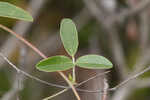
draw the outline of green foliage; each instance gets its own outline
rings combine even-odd
[[[112,68],[112,63],[104,57],[103,56],[93,55],[84,55],[86,56],[79,57],[76,62],[76,65],[83,68],[94,69],[105,69]]]
[[[0,2],[0,16],[3,17],[13,18],[27,21],[33,21],[32,15],[31,17],[30,14],[22,9],[11,4],[6,2]]]
[[[67,52],[71,57],[72,55],[72,60],[69,58],[65,56],[56,56],[45,59],[41,61],[36,65],[37,69],[41,70],[42,71],[49,72],[62,71],[67,70],[71,68],[73,68],[73,73],[74,73],[74,71],[75,65],[76,65],[83,68],[94,69],[107,69],[112,68],[113,65],[112,64],[109,60],[104,57],[96,55],[89,55],[83,56],[78,58],[76,62],[75,61],[74,56],[77,50],[78,46],[78,36],[75,24],[73,22],[71,19],[64,19],[61,21],[60,32],[61,40],[62,40],[64,47]],[[74,84],[75,80],[75,75],[73,74],[73,78],[70,74],[69,78]],[[73,79],[74,81],[72,81]]]
[[[36,65],[38,67],[36,68],[42,71],[49,72],[53,72],[66,70],[71,68],[74,67],[74,64],[73,64],[71,59],[65,56],[55,56],[48,58],[41,61]]]
[[[78,46],[78,36],[76,27],[72,20],[68,19],[63,19],[61,23],[60,29],[60,33],[61,39],[63,43],[64,47],[70,56],[74,56],[77,50]]]

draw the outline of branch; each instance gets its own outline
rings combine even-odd
[[[69,88],[69,87],[55,84],[44,81],[38,78],[33,76],[18,68],[12,63],[1,53],[0,52],[0,56],[9,64],[18,72],[16,73],[21,73],[27,77],[28,77],[37,81],[43,84],[46,84],[47,85],[56,87],[61,88]]]
[[[98,21],[106,20],[105,19],[105,17],[102,11],[100,11],[100,10],[95,3],[95,2],[92,1],[94,0],[83,0],[83,1],[85,5],[87,9],[88,7],[88,11],[89,9],[90,11],[94,17],[96,17]]]
[[[19,100],[18,92],[23,89],[23,83],[25,79],[24,75],[20,75],[19,70],[17,70],[18,73],[14,75],[14,79],[12,87],[8,92],[4,94],[4,96],[0,99],[3,100],[12,100],[12,98],[14,98],[17,93],[17,97],[15,97]],[[27,53],[27,51],[24,45],[19,47],[23,47],[19,49],[21,50],[20,51],[19,54],[20,52],[20,57],[19,64],[21,68],[24,68],[25,66],[25,58],[27,57],[25,57]],[[1,53],[0,55],[4,57]],[[9,60],[6,58],[4,58],[8,60],[7,61]],[[15,68],[17,68],[16,66]]]
[[[114,18],[113,16],[112,15],[110,18],[112,19],[112,17],[113,17],[113,21],[112,21],[113,23],[116,22],[123,22],[121,21],[130,16],[136,15],[135,14],[139,13],[145,9],[149,8],[150,6],[149,7],[150,3],[150,0],[142,0],[141,3],[138,4],[134,7],[130,9],[126,9],[120,13],[119,14],[115,14]]]
[[[131,76],[136,73],[143,69],[142,65],[143,66],[147,66],[145,65],[149,64],[150,58],[150,47],[146,49],[145,52],[142,53],[136,62],[137,63],[133,66],[134,70],[131,72],[134,73],[129,76]]]
[[[131,80],[135,79],[146,72],[150,71],[150,66],[146,68],[140,72],[128,78],[119,84],[112,88],[106,89],[109,91],[114,91],[123,86],[130,82]],[[105,91],[103,90],[98,90],[92,91],[88,90],[78,89],[79,90],[82,92],[93,93],[102,93]]]
[[[89,81],[90,81],[100,76],[105,75],[111,72],[109,71],[105,71],[107,72],[98,73],[100,74],[95,75],[92,77],[86,80],[81,82],[79,84],[78,83],[76,87],[78,87]]]
[[[143,11],[140,16],[141,19],[141,23],[140,28],[141,26],[140,31],[140,45],[141,49],[140,47],[142,53],[144,53],[149,44],[148,45],[149,33],[149,24],[150,26],[149,20],[149,16],[150,18],[149,13],[149,9],[148,9],[144,11]]]
[[[146,72],[148,72],[150,70],[150,66],[146,68],[142,71],[138,73],[133,76],[130,77],[116,86],[114,88],[108,89],[111,90],[115,90],[120,87],[124,85],[130,81],[138,77]]]

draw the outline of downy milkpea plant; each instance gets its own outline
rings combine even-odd
[[[104,57],[96,55],[87,55],[80,57],[76,60],[75,61],[75,57],[74,57],[77,51],[78,47],[78,36],[75,24],[69,19],[63,19],[61,23],[60,32],[61,39],[63,43],[64,47],[67,52],[71,57],[71,59],[68,57],[62,55],[50,57],[48,58],[39,50],[33,45],[25,39],[10,29],[0,24],[0,28],[1,28],[7,31],[23,42],[31,48],[42,57],[45,59],[41,61],[35,67],[41,71],[48,72],[54,72],[58,71],[59,73],[66,81],[70,86],[72,89],[78,100],[81,100],[73,85],[76,83],[75,80],[75,66],[78,66],[82,68],[95,69],[105,69],[112,68],[112,63]],[[21,20],[28,21],[32,22],[33,20],[32,16],[21,8],[17,7],[16,6],[6,2],[0,2],[0,15],[1,17],[5,17],[17,19]],[[69,74],[69,76],[70,82],[66,77],[61,71],[67,70],[72,68],[73,70],[73,75]]]
[[[112,68],[113,65],[112,64],[109,60],[102,56],[97,55],[93,54],[91,54],[79,57],[76,61],[75,59],[75,55],[77,51],[79,43],[78,40],[78,33],[76,27],[74,23],[71,19],[67,18],[66,18],[61,21],[60,30],[60,34],[63,45],[68,54],[71,56],[71,60],[69,57],[63,55],[53,56],[40,61],[36,66],[37,69],[41,71],[48,72],[64,71],[72,68],[73,69],[72,74],[73,75],[69,75],[69,78],[72,83],[75,83],[76,78],[75,73],[75,67],[77,66],[82,68],[93,69],[107,69]]]
[[[43,60],[39,62],[36,66],[36,68],[40,70],[40,71],[49,72],[64,71],[72,68],[73,70],[73,76],[69,75],[69,79],[74,83],[75,83],[75,67],[78,66],[82,68],[95,69],[105,69],[112,68],[112,63],[104,57],[103,56],[93,55],[92,54],[83,56],[78,58],[76,61],[74,57],[77,51],[78,47],[78,33],[75,25],[71,19],[65,18],[67,19],[63,19],[60,26],[60,33],[61,39],[65,49],[69,55],[70,55],[72,59],[69,58],[69,57],[62,55],[50,57]],[[2,17],[6,17],[11,18],[18,19],[26,21],[33,21],[33,19],[31,15],[27,12],[22,9],[23,8],[16,7],[16,6],[6,2],[0,2],[0,16]],[[6,29],[5,27],[4,29]]]

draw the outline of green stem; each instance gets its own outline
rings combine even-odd
[[[74,66],[72,70],[73,82],[76,82],[76,78],[75,69],[75,59],[72,55],[72,61],[74,65]]]

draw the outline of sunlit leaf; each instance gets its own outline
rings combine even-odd
[[[41,71],[47,72],[51,72],[62,71],[67,70],[75,66],[73,65],[75,64],[73,64],[71,59],[65,56],[52,56],[54,57],[50,57],[39,62],[36,66],[36,68],[40,70]]]
[[[77,30],[75,25],[71,19],[64,19],[61,21],[60,32],[61,40],[62,40],[65,50],[67,51],[70,56],[74,56],[78,48],[78,37]]]
[[[33,21],[33,19],[31,15],[27,12],[22,9],[23,8],[16,7],[16,6],[6,2],[0,2],[0,16],[3,17],[13,18],[27,21]]]
[[[83,68],[94,69],[107,69],[112,68],[113,65],[112,64],[109,60],[102,56],[94,55],[84,55],[86,56],[79,57],[76,62],[76,65]]]

